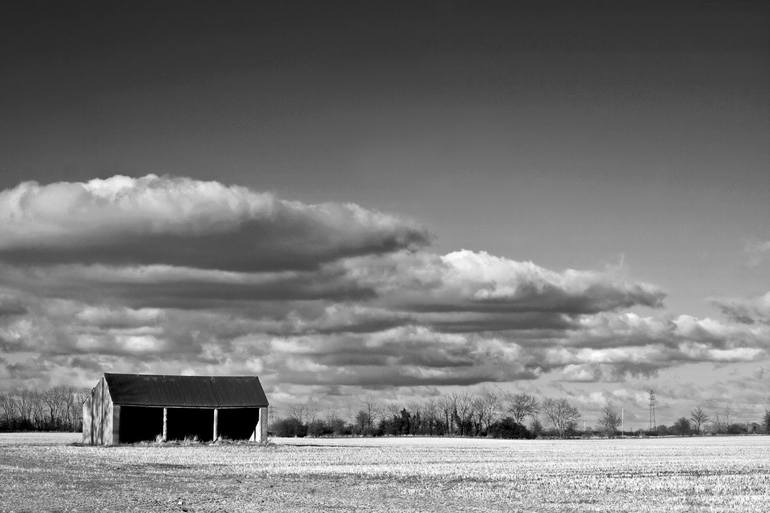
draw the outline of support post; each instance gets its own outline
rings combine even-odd
[[[213,441],[217,441],[218,437],[218,410],[219,409],[215,408],[213,414]]]
[[[167,416],[167,409],[165,406],[163,409],[163,415],[162,436],[162,441],[166,443],[168,435]]]
[[[268,438],[268,407],[259,408],[259,417],[255,432],[255,438],[258,443],[266,443]]]
[[[121,405],[113,405],[112,423],[111,444],[116,445],[120,443],[119,435],[120,431],[120,423]]]

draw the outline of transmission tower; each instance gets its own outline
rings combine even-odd
[[[656,428],[655,410],[656,400],[654,391],[650,389],[649,394],[649,430],[653,432]]]

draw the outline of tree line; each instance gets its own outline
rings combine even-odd
[[[700,407],[693,409],[688,417],[681,417],[670,426],[656,425],[654,429],[621,431],[623,427],[622,412],[611,404],[602,408],[596,424],[579,426],[582,415],[577,407],[564,398],[540,398],[526,393],[498,393],[486,391],[479,394],[457,393],[407,405],[381,405],[374,401],[365,401],[361,409],[350,419],[343,419],[334,412],[319,416],[306,406],[289,407],[284,415],[271,419],[270,430],[274,436],[298,437],[345,436],[451,436],[513,438],[600,436],[614,437],[622,435],[649,436],[716,434],[770,433],[770,411],[766,411],[760,422],[750,423],[731,422],[729,408],[718,414],[709,415]]]
[[[370,400],[349,420],[342,419],[333,412],[323,417],[313,414],[309,408],[304,406],[291,407],[285,416],[275,418],[270,425],[271,432],[276,436],[396,436],[403,435],[514,438],[534,438],[540,436],[569,437],[578,433],[577,424],[581,416],[579,410],[565,399],[557,398],[539,398],[525,393],[497,393],[488,391],[480,394],[454,393],[438,398],[402,406],[393,405],[382,406]]]
[[[82,404],[89,393],[67,386],[58,386],[44,390],[21,390],[10,392],[0,392],[0,431],[82,431]]]
[[[455,393],[405,405],[383,405],[372,400],[364,402],[362,408],[349,419],[343,419],[333,411],[321,417],[306,406],[290,407],[284,416],[271,419],[270,430],[274,436],[302,437],[339,436],[397,436],[402,435],[516,438],[555,437],[560,438],[599,435],[612,437],[624,434],[655,436],[676,435],[770,433],[770,410],[757,422],[736,422],[729,407],[709,414],[700,406],[670,425],[656,425],[653,430],[622,431],[622,419],[619,410],[609,404],[601,410],[596,426],[584,423],[582,430],[578,424],[582,417],[579,409],[564,398],[541,398],[525,393],[483,391],[477,394]],[[0,393],[0,431],[82,431],[82,404],[89,392],[66,386],[58,386],[44,390],[22,390]]]
[[[691,411],[689,417],[680,417],[671,426],[661,425],[656,426],[655,435],[677,435],[681,436],[707,434],[748,434],[761,433],[770,434],[770,410],[766,410],[760,422],[736,422],[729,407],[710,415],[700,406]]]

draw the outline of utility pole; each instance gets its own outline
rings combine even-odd
[[[653,432],[656,428],[655,410],[656,400],[654,391],[651,389],[649,392],[649,431]]]

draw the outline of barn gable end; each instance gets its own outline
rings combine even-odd
[[[83,444],[108,445],[158,439],[167,440],[193,438],[203,441],[222,438],[241,439],[263,442],[267,440],[267,424],[268,402],[258,378],[254,376],[189,376],[118,374],[106,373],[100,378],[83,405]]]
[[[120,407],[113,404],[112,398],[104,376],[102,376],[93,389],[83,405],[83,443],[93,445],[110,445],[117,442],[117,428],[119,424]]]

